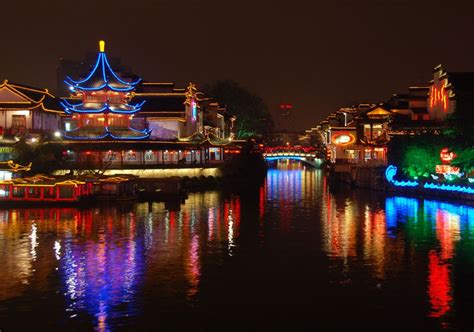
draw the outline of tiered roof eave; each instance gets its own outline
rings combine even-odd
[[[103,48],[103,44],[101,42],[101,49],[98,55],[97,60],[92,70],[86,78],[82,80],[74,80],[68,76],[64,81],[69,87],[71,91],[97,91],[107,89],[118,92],[128,92],[134,90],[141,79],[132,82],[128,82],[120,78],[112,69]]]
[[[110,113],[131,115],[136,113],[140,111],[145,102],[145,100],[133,105],[131,104],[117,104],[105,102],[101,103],[87,103],[71,104],[68,100],[64,100],[59,103],[63,106],[64,110],[67,114],[72,114],[76,113],[81,114],[95,114]]]
[[[139,140],[148,139],[151,134],[151,130],[147,129],[141,130],[134,129],[130,127],[125,132],[122,130],[117,130],[114,128],[104,127],[102,132],[96,133],[92,133],[88,132],[87,134],[82,133],[80,128],[77,129],[64,134],[65,139],[76,140],[88,141],[95,140],[106,140],[110,139],[117,140]]]

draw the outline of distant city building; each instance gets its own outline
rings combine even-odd
[[[297,132],[281,131],[275,131],[267,135],[267,145],[275,147],[276,146],[291,146],[300,145],[301,143],[299,139],[301,135]]]
[[[277,120],[278,126],[280,130],[290,130],[290,131],[294,129],[293,127],[294,109],[292,104],[286,103],[280,103],[277,115]]]

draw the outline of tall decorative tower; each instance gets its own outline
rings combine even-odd
[[[105,53],[105,42],[100,40],[97,60],[92,70],[85,79],[76,81],[68,77],[64,81],[72,92],[82,99],[81,103],[75,104],[65,101],[61,103],[66,113],[72,117],[74,128],[67,128],[64,137],[69,139],[78,140],[111,139],[124,140],[138,140],[150,138],[150,131],[146,129],[142,130],[131,128],[130,123],[135,113],[139,112],[144,102],[133,105],[128,103],[134,90],[140,79],[133,82],[128,82],[122,79],[112,70]]]

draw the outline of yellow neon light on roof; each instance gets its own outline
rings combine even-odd
[[[105,42],[104,40],[100,40],[99,43],[99,51],[101,52],[105,52]]]

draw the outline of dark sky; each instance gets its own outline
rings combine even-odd
[[[329,1],[168,0],[148,1],[128,0],[100,1],[10,1],[3,3],[0,18],[2,26],[1,78],[36,86],[54,89],[59,58],[82,59],[87,51],[96,51],[98,40],[102,38],[107,41],[106,50],[109,56],[118,57],[144,79],[154,81],[174,81],[181,85],[191,81],[201,84],[221,79],[233,79],[262,96],[272,111],[276,110],[280,100],[295,104],[295,129],[308,129],[338,107],[364,101],[381,101],[396,92],[405,92],[408,86],[430,81],[433,66],[442,63],[449,71],[474,71],[474,4],[470,1],[361,0]]]

